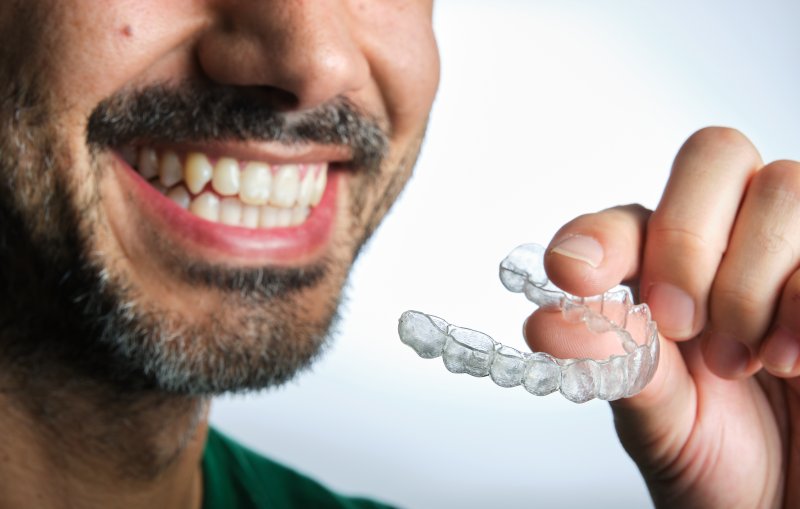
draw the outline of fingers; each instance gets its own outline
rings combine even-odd
[[[797,266],[800,249],[800,164],[787,161],[780,161],[767,165],[753,177],[733,231],[727,252],[721,264],[711,293],[710,310],[710,334],[705,349],[705,356],[710,368],[722,376],[735,377],[751,371],[759,354],[762,340],[768,331],[784,287]],[[785,350],[796,342],[789,341],[790,329],[779,325],[772,335],[772,347],[767,350],[772,368],[793,372],[794,358],[790,367],[786,367],[788,352],[778,355],[778,350]],[[797,331],[789,310],[791,303],[786,303],[781,319],[788,322]]]
[[[765,368],[774,375],[788,378],[800,376],[800,271],[796,271],[789,279],[783,290],[774,326],[761,346],[760,351],[761,360]]]
[[[697,400],[696,390],[689,368],[683,359],[677,343],[661,338],[661,349],[658,367],[650,383],[636,396],[612,402],[616,426],[623,444],[645,473],[648,465],[669,464],[682,448],[692,427]],[[560,313],[540,309],[533,313],[525,323],[524,334],[529,346],[535,351],[545,351],[559,358],[606,358],[613,353],[621,353],[618,337],[613,333],[604,335],[589,332],[583,324],[564,323]],[[691,342],[682,344],[683,348],[697,350],[697,346]]]
[[[638,274],[645,227],[650,212],[639,205],[629,205],[616,207],[592,214],[583,215],[568,223],[557,232],[550,244],[545,255],[545,267],[550,278],[555,284],[567,292],[579,296],[597,295],[620,283]]]
[[[575,295],[597,294],[640,273],[639,287],[663,335],[674,340],[692,339],[705,329],[702,352],[710,370],[720,377],[735,378],[754,373],[763,363],[771,373],[784,377],[800,376],[800,277],[794,273],[800,266],[800,163],[782,160],[763,167],[760,156],[748,139],[734,129],[710,128],[696,132],[680,149],[659,207],[651,214],[639,206],[619,207],[577,218],[559,230],[545,257],[545,266],[553,282]]]
[[[528,345],[533,351],[546,352],[561,359],[578,358],[606,359],[614,355],[624,354],[619,335],[615,332],[598,333],[590,331],[584,323],[572,323],[564,319],[561,310],[544,309],[540,308],[530,315],[524,323],[523,334]]]
[[[706,304],[723,254],[726,250],[739,207],[749,181],[762,164],[759,154],[753,145],[738,131],[722,128],[708,128],[699,131],[689,138],[677,155],[670,178],[658,208],[654,211],[648,226],[641,282],[642,297],[649,304],[660,331],[670,339],[681,340],[696,336],[706,324]]]

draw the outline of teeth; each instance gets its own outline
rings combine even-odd
[[[315,175],[312,167],[309,167],[299,187],[297,199],[297,207],[307,207],[310,203],[313,197],[315,182]]]
[[[214,168],[212,183],[213,189],[221,195],[226,196],[232,196],[239,193],[240,185],[240,178],[239,164],[235,159],[229,158],[220,158]]]
[[[209,192],[205,192],[197,197],[191,202],[189,210],[194,214],[204,219],[211,221],[218,222],[220,215],[220,201],[217,196]]]
[[[191,201],[191,196],[184,186],[179,185],[174,187],[167,193],[167,197],[184,209],[188,209]]]
[[[327,168],[323,165],[320,169],[317,176],[315,180],[315,184],[312,197],[310,204],[312,206],[318,205],[321,200],[323,194],[327,184]]]
[[[251,161],[240,164],[237,159],[229,157],[219,158],[214,165],[204,153],[196,152],[187,153],[183,162],[177,152],[169,150],[159,153],[151,148],[138,148],[127,146],[119,149],[122,158],[137,170],[157,190],[179,206],[204,219],[225,224],[253,228],[291,227],[303,224],[310,216],[310,207],[318,206],[327,184],[327,164],[286,165],[271,165],[265,162]],[[210,184],[213,191],[202,192]]]
[[[144,148],[139,152],[138,163],[138,171],[145,179],[150,180],[158,175],[158,167],[159,163],[157,153],[152,149],[148,148]]]
[[[251,228],[257,228],[259,223],[260,207],[251,205],[245,205],[242,207],[241,226]]]
[[[184,178],[187,186],[190,191],[195,194],[200,192],[212,178],[214,170],[206,156],[200,153],[192,153],[187,156]]]
[[[277,214],[277,227],[289,227],[292,222],[293,212],[291,209],[283,208],[279,208]]]
[[[278,209],[270,206],[262,206],[259,221],[259,226],[263,228],[273,228],[277,226],[278,222]]]
[[[241,188],[239,192],[239,197],[243,203],[253,205],[265,205],[269,200],[272,177],[269,166],[267,164],[256,162],[250,162],[245,167],[241,176]]]
[[[223,198],[220,203],[220,208],[219,221],[224,224],[236,226],[240,225],[242,216],[242,203],[236,198]]]
[[[297,199],[300,184],[299,177],[299,168],[295,165],[284,165],[280,166],[273,182],[273,189],[270,198],[270,203],[275,206],[280,207],[290,207],[294,205]]]
[[[159,166],[159,179],[162,185],[169,188],[181,181],[183,177],[183,173],[180,159],[176,153],[169,151],[162,155]]]
[[[298,206],[291,209],[292,213],[290,224],[294,226],[301,224],[306,220],[309,214],[309,210],[308,207],[302,206]]]

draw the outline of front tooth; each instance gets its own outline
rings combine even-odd
[[[251,205],[243,205],[242,210],[241,225],[245,227],[252,228],[257,228],[259,223],[260,207],[255,206]]]
[[[273,228],[277,226],[278,220],[278,209],[274,207],[268,206],[260,206],[259,226],[263,228]]]
[[[192,193],[196,194],[200,192],[212,178],[214,170],[206,156],[201,153],[192,153],[187,156],[184,179],[188,188]]]
[[[138,162],[138,171],[145,179],[149,180],[158,175],[158,158],[155,150],[148,148],[143,148],[139,151]]]
[[[167,193],[167,197],[177,204],[179,206],[184,209],[188,209],[191,201],[191,197],[189,193],[184,186],[180,185],[174,187]]]
[[[288,227],[291,225],[292,217],[292,209],[286,208],[278,208],[277,211],[277,222],[276,227]]]
[[[310,204],[314,206],[318,205],[321,200],[323,194],[325,190],[327,183],[327,168],[324,164],[319,170],[319,174],[316,176],[314,189],[312,198]]]
[[[189,210],[194,214],[204,219],[215,222],[219,221],[220,211],[220,202],[218,197],[211,193],[206,192],[197,197],[191,202]]]
[[[236,198],[223,198],[220,203],[220,208],[219,221],[224,224],[229,225],[239,226],[241,222],[242,212],[242,206],[240,201]]]
[[[249,162],[242,171],[241,180],[241,188],[239,192],[239,197],[243,203],[253,205],[265,205],[269,200],[272,177],[268,164],[257,162]]]
[[[296,226],[302,224],[306,219],[308,217],[309,211],[308,207],[302,206],[297,206],[292,209],[292,216],[290,224]]]
[[[232,196],[238,194],[240,189],[240,177],[239,164],[235,159],[229,158],[220,158],[215,165],[212,180],[212,186],[215,191],[224,196]]]
[[[310,204],[313,197],[315,181],[314,171],[314,167],[309,167],[299,187],[297,202],[298,207],[306,207]]]
[[[284,165],[280,166],[273,182],[273,189],[270,198],[270,204],[280,207],[290,207],[294,205],[297,199],[299,188],[299,168],[295,165]]]
[[[178,156],[175,152],[167,151],[162,155],[159,166],[159,177],[161,184],[168,188],[171,187],[181,181],[183,177],[181,164]]]

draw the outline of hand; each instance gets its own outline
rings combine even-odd
[[[657,507],[712,508],[800,507],[800,269],[800,163],[782,160],[765,166],[753,145],[739,131],[711,127],[692,135],[679,152],[661,201],[653,213],[639,206],[622,206],[579,217],[563,227],[552,241],[544,262],[551,279],[566,291],[579,295],[599,294],[622,281],[632,285],[651,309],[662,335],[661,361],[653,380],[638,396],[612,403],[616,427],[622,443],[641,470]],[[541,344],[540,320],[528,319],[525,334],[534,349],[555,352],[580,348],[570,344]]]

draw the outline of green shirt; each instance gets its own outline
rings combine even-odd
[[[389,506],[364,499],[345,497],[329,490],[318,483],[288,468],[278,464],[249,450],[211,428],[209,431],[202,461],[203,481],[203,509],[319,508],[356,509],[387,509]]]

